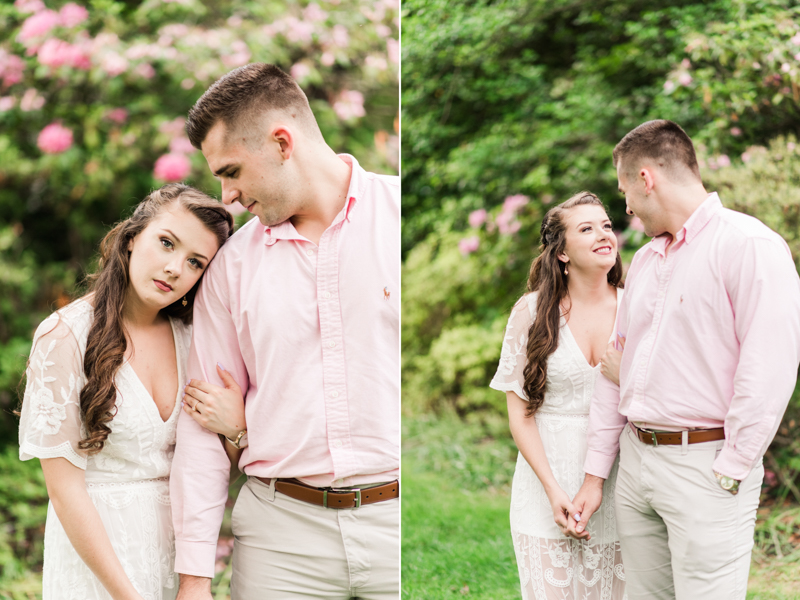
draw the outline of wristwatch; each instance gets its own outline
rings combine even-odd
[[[248,442],[247,431],[248,430],[244,429],[233,439],[226,437],[227,440],[237,449],[242,449],[248,447]]]
[[[724,475],[715,471],[714,472],[718,482],[723,489],[729,492],[733,495],[737,494],[739,489],[740,481]]]

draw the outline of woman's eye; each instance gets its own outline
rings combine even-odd
[[[173,246],[173,244],[169,239],[165,238],[161,238],[161,241],[162,245],[166,248],[170,248],[170,250]]]
[[[581,229],[581,232],[586,232],[591,230],[591,227],[588,227],[588,226]]]
[[[196,268],[201,268],[204,266],[196,259],[193,258],[189,259],[189,261],[192,266]]]

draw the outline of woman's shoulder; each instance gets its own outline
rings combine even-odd
[[[93,319],[93,306],[84,298],[79,298],[52,313],[39,324],[33,339],[37,339],[46,336],[56,339],[64,337],[68,333],[77,341],[84,340],[88,335],[88,331]]]

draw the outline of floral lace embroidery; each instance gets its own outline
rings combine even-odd
[[[59,432],[62,423],[66,418],[66,404],[75,403],[69,399],[75,390],[76,381],[73,373],[69,374],[69,390],[60,387],[60,394],[65,403],[57,403],[51,389],[44,384],[56,382],[56,378],[45,374],[48,368],[56,364],[47,358],[55,347],[57,341],[53,340],[49,345],[46,352],[38,350],[35,365],[39,372],[34,381],[36,390],[31,399],[31,406],[32,416],[31,429],[50,435],[55,435]]]

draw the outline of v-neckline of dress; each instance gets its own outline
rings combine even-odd
[[[173,407],[167,419],[163,419],[156,403],[154,399],[141,380],[127,358],[124,362],[122,367],[127,367],[131,374],[132,378],[141,389],[149,400],[146,404],[150,405],[155,413],[154,415],[162,425],[166,425],[173,419],[177,411],[179,405],[178,398],[180,394],[180,382],[183,376],[179,348],[178,338],[175,323],[173,318],[169,317],[175,351],[176,363],[178,374],[177,380],[179,384],[175,394],[175,399]]]
[[[567,336],[571,341],[573,348],[573,352],[576,352],[581,358],[583,363],[590,369],[594,371],[600,368],[601,364],[599,361],[597,365],[592,366],[591,364],[581,349],[570,328],[568,323],[563,314],[560,314],[560,323],[562,328],[566,329]],[[616,303],[614,324],[616,324],[616,320],[618,313],[620,298],[620,288],[616,288]],[[609,341],[613,341],[615,338],[615,334],[612,327],[612,334]]]

